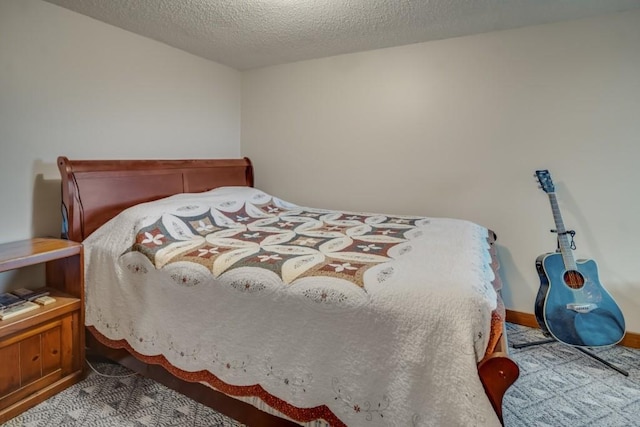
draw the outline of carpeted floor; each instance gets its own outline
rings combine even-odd
[[[511,349],[510,354],[520,367],[520,378],[508,391],[503,405],[505,426],[570,427],[592,426],[597,427],[625,427],[640,426],[640,350],[618,346],[594,350],[594,354],[630,373],[627,377],[589,357],[574,348],[556,342],[551,344],[519,349]],[[511,344],[546,339],[539,330],[508,324],[508,337]]]
[[[520,366],[520,378],[507,393],[504,403],[504,420],[507,427],[534,426],[538,427],[625,426],[640,426],[640,350],[617,347],[595,351],[599,356],[628,371],[630,375],[626,377],[570,347],[557,343],[511,350],[511,354]],[[102,377],[92,371],[86,379],[6,423],[5,427],[63,427],[121,427],[168,426],[183,427],[239,426],[235,422],[153,381],[134,375],[124,368],[108,364],[99,364],[96,368],[101,372],[114,377]],[[538,330],[508,324],[508,336],[511,343],[529,342],[545,338]]]
[[[131,371],[118,365],[101,363],[95,365],[96,370],[111,377],[103,377],[91,371],[85,380],[74,385],[13,419],[3,425],[7,427],[143,427],[147,426],[178,427],[226,427],[242,425],[152,380],[136,375],[131,375]]]

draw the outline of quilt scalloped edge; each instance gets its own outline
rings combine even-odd
[[[114,349],[124,349],[144,363],[160,365],[170,373],[184,381],[191,382],[205,383],[215,389],[229,396],[258,397],[269,406],[296,421],[303,422],[309,422],[317,420],[324,420],[333,426],[342,427],[347,427],[326,405],[309,408],[301,408],[294,406],[279,398],[267,392],[263,387],[258,384],[247,386],[237,386],[226,383],[207,370],[192,372],[185,371],[174,366],[161,354],[150,356],[142,354],[133,349],[126,339],[112,340],[103,335],[93,326],[86,327],[101,344]]]

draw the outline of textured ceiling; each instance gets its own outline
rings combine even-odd
[[[45,0],[126,30],[148,37],[205,58],[242,70],[295,61],[426,41],[581,18],[639,8],[640,0]]]

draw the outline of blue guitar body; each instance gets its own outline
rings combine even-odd
[[[577,273],[585,280],[579,289],[572,289],[571,285],[566,283],[565,275],[566,271],[561,253],[551,253],[540,256],[542,272],[538,267],[541,280],[540,292],[545,292],[542,313],[546,330],[557,340],[573,346],[587,347],[606,346],[616,344],[625,336],[625,322],[622,312],[611,296],[600,283],[596,263],[592,260],[580,260],[576,261]]]

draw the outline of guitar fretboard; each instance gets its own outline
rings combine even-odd
[[[569,240],[564,224],[556,196],[555,192],[549,192],[548,194],[558,236],[558,241],[560,250],[566,270],[571,271],[578,270],[574,259]]]

